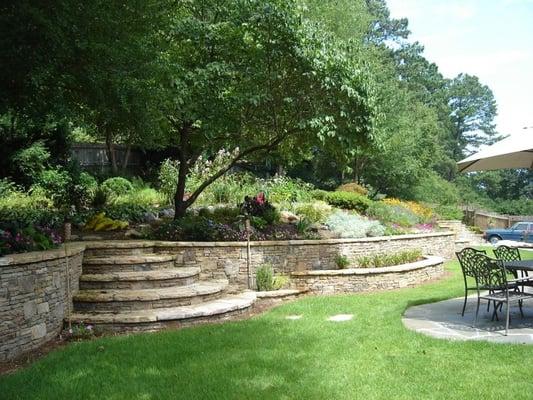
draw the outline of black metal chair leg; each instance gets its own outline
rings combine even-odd
[[[464,302],[461,315],[463,316],[461,317],[464,317],[465,309],[466,309],[467,299],[467,291],[465,290]]]

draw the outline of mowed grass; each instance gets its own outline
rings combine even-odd
[[[434,339],[406,330],[401,323],[402,312],[411,305],[430,302],[461,295],[463,282],[457,262],[450,262],[445,266],[452,276],[439,282],[412,289],[367,294],[324,297],[310,297],[278,307],[260,316],[244,321],[148,334],[114,337],[73,344],[52,353],[28,368],[0,378],[0,399],[8,399],[365,399],[531,399],[533,395],[533,346],[491,344],[483,342],[454,342]],[[354,319],[344,322],[331,322],[326,319],[335,314],[354,314]],[[287,320],[287,315],[302,315],[300,320]]]

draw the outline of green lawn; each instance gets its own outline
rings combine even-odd
[[[531,346],[490,344],[483,342],[451,342],[433,339],[404,329],[401,320],[402,313],[409,305],[434,301],[462,294],[462,279],[456,262],[446,264],[452,276],[444,281],[414,289],[370,294],[327,297],[311,297],[279,307],[265,314],[246,321],[156,333],[108,338],[70,345],[49,355],[26,369],[0,379],[0,399],[212,399],[428,399],[530,399],[533,395],[533,351]],[[328,316],[343,313],[355,314],[352,321],[336,323],[325,321]],[[300,320],[285,320],[289,314],[303,315]]]

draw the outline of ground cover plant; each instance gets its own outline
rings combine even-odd
[[[507,398],[528,399],[533,385],[528,379],[515,384],[517,371],[530,371],[533,367],[533,346],[492,344],[481,341],[454,342],[432,338],[405,329],[401,321],[401,315],[407,307],[462,295],[463,283],[458,263],[450,262],[445,266],[450,275],[441,281],[416,288],[366,294],[319,297],[310,297],[284,305],[249,320],[154,333],[104,338],[70,345],[49,355],[25,369],[0,378],[3,399],[43,399],[78,398],[82,392],[85,399],[118,398],[143,399],[151,398],[166,399],[304,398],[309,399],[404,399],[421,398],[444,399],[484,398],[491,399]],[[354,314],[353,320],[338,323],[327,321],[328,317],[338,314]],[[490,378],[479,384],[479,369]],[[288,315],[301,315],[299,320],[287,320]]]

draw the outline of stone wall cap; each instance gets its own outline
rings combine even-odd
[[[291,273],[291,276],[301,277],[310,276],[330,276],[353,275],[366,275],[390,273],[405,272],[424,268],[441,264],[444,262],[444,258],[436,256],[424,256],[424,259],[419,261],[395,266],[375,268],[355,268],[335,270],[319,270],[297,271]]]
[[[11,254],[0,258],[0,267],[4,266],[29,264],[64,258],[65,256],[65,246],[63,243],[59,248],[50,250]],[[67,244],[67,256],[74,256],[82,253],[85,249],[85,244],[77,242]]]
[[[336,244],[361,243],[370,242],[388,242],[398,240],[404,240],[436,237],[455,236],[454,232],[446,230],[447,231],[436,232],[401,235],[385,236],[358,238],[330,239],[324,239],[314,240],[310,239],[298,240],[255,241],[249,243],[253,247],[278,246],[313,245]],[[86,245],[87,249],[127,248],[142,248],[153,247],[160,248],[193,247],[247,247],[247,241],[230,241],[226,242],[222,241],[214,242],[182,241],[174,241],[134,240],[111,240],[107,241],[81,242]]]

